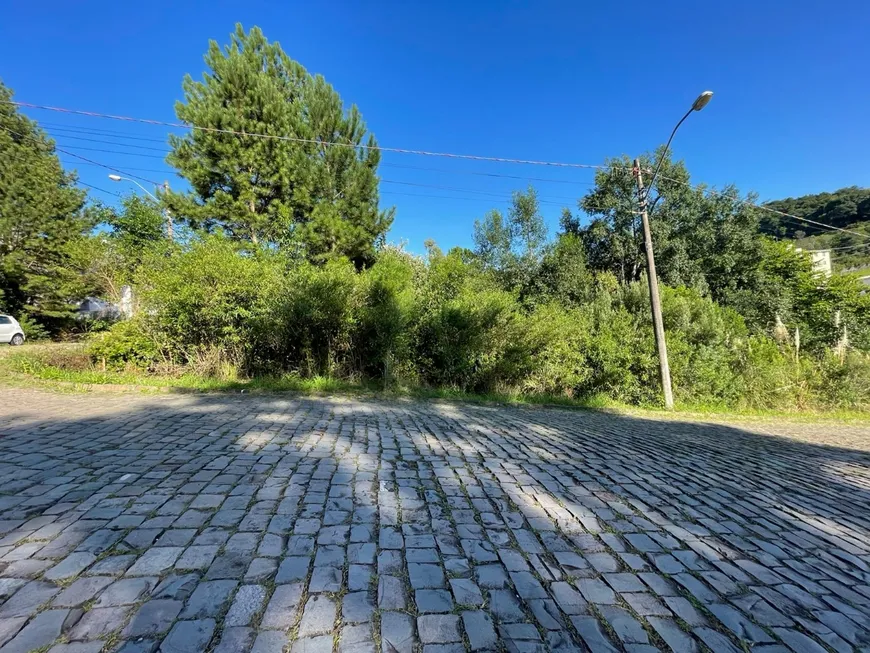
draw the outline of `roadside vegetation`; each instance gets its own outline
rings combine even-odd
[[[0,309],[19,315],[30,337],[78,338],[73,347],[27,347],[0,357],[0,368],[10,375],[60,382],[217,390],[276,390],[372,392],[584,405],[657,406],[659,385],[633,179],[629,158],[611,159],[573,210],[565,209],[558,234],[547,233],[534,187],[515,191],[508,212],[490,211],[474,224],[474,248],[443,251],[431,241],[424,256],[385,242],[394,212],[379,205],[376,149],[357,108],[346,109],[327,81],[311,75],[258,32],[239,29],[225,50],[213,43],[206,58],[210,69],[202,82],[184,81],[185,99],[175,107],[180,119],[214,129],[172,138],[169,159],[190,187],[184,192],[161,194],[159,203],[131,195],[116,209],[89,203],[57,161],[54,146],[37,125],[1,102],[1,160],[42,172],[37,189],[21,183],[33,174],[0,177],[0,247],[19,239],[0,262]],[[867,411],[870,407],[870,298],[853,275],[817,275],[806,255],[763,234],[760,211],[732,186],[713,194],[692,184],[684,164],[665,158],[650,204],[676,398],[682,407],[708,410]],[[113,323],[82,323],[72,318],[71,301],[91,294],[119,302],[124,285],[133,288],[133,318]],[[165,237],[163,209],[171,210],[177,230],[173,241]],[[298,141],[226,134],[227,128],[245,134],[296,134]],[[647,153],[640,164],[650,168],[660,153]],[[20,221],[14,206],[28,206]]]

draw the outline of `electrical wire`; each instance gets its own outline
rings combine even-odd
[[[485,202],[489,204],[511,204],[511,200],[507,199],[500,200],[483,197],[459,197],[448,195],[440,195],[428,194],[410,193],[401,191],[381,190],[381,195],[394,195],[425,198]],[[564,203],[542,200],[538,200],[538,204],[553,206],[564,207]]]
[[[429,188],[462,192],[468,192],[498,197],[504,197],[505,193],[502,193],[472,189],[428,184],[387,179],[380,179],[381,183],[394,184]],[[572,202],[578,201],[575,197],[549,197],[550,200],[564,200]]]
[[[130,173],[118,168],[106,165],[58,147],[55,144],[53,147],[54,151],[63,153],[86,162],[121,174],[125,176],[141,180],[155,185],[159,185],[158,183],[143,177]],[[0,125],[4,129],[10,133],[21,138],[34,138],[30,135],[25,135],[20,133],[5,126]]]
[[[113,120],[216,133],[222,133],[245,137],[261,138],[339,147],[406,154],[505,163],[587,169],[610,169],[612,166],[507,158],[421,150],[339,142],[279,135],[243,132],[235,130],[199,126],[180,123],[87,111],[10,100],[3,102],[14,106]]]
[[[93,185],[79,180],[80,181],[75,182],[80,185],[85,186],[94,190],[110,195],[121,198],[122,196],[118,193],[113,192]]]
[[[594,185],[594,182],[547,178],[467,170],[455,170],[408,165],[385,162],[380,162],[378,167],[386,167],[434,172],[446,174],[462,174],[548,183],[556,183],[574,185]],[[64,127],[57,123],[40,123],[40,127],[48,127],[51,132],[69,132],[73,134],[83,134],[130,140],[136,140],[160,143],[166,143],[165,139],[139,137],[126,135],[124,132],[104,130],[78,129]],[[169,153],[171,150],[103,140],[86,138],[65,133],[57,134],[57,138],[67,138],[134,148],[158,151]]]
[[[838,231],[858,236],[870,240],[870,236],[854,231],[841,228],[791,214],[757,204],[731,196],[724,192],[709,188],[704,184],[693,184],[677,179],[661,176],[660,178],[679,183],[716,196],[723,197],[754,208],[772,213],[784,217],[812,224],[825,229]]]
[[[544,179],[532,177],[527,177],[486,173],[473,171],[469,171],[438,169],[410,166],[394,166],[381,162],[378,167],[394,167],[445,173],[447,174],[452,173],[478,175],[521,180],[536,181],[548,181],[576,185],[594,185],[594,182],[572,181],[566,180]],[[168,171],[164,169],[145,168],[125,166],[126,170],[134,170],[142,172],[151,172],[164,174]],[[70,165],[94,165],[92,164],[78,164],[67,162]],[[116,152],[119,154],[125,154],[121,152]]]
[[[48,128],[51,133],[60,132],[56,137],[114,145],[125,147],[150,150],[168,153],[172,151],[164,148],[156,148],[108,140],[88,138],[76,135],[81,134],[102,136],[124,140],[135,140],[167,144],[165,139],[138,137],[129,135],[119,131],[100,130],[69,128],[60,126],[60,123],[47,123],[41,122],[39,127]],[[551,183],[592,185],[592,182],[526,176],[467,170],[455,170],[407,165],[387,162],[380,162],[378,167],[387,167],[453,174],[463,174]]]
[[[127,143],[90,138],[66,134],[61,134],[58,138],[77,140],[97,143],[114,145],[119,147],[123,147],[147,150],[167,153],[170,151],[165,148],[160,148],[130,143]]]
[[[129,140],[136,140],[161,143],[166,144],[166,139],[137,136],[133,136],[126,132],[114,130],[106,130],[98,128],[90,128],[86,127],[72,126],[62,123],[45,122],[39,121],[39,126],[44,129],[55,132],[62,132],[74,134],[82,134],[121,138]]]
[[[386,162],[381,162],[378,167],[386,167],[416,170],[449,174],[462,174],[511,179],[526,181],[567,184],[572,185],[594,185],[594,182],[546,178],[483,172],[481,171],[455,170],[451,170],[440,168],[432,168],[397,164]]]
[[[159,169],[145,168],[124,166],[126,170],[133,170],[141,172],[150,172],[162,174],[166,174],[168,170],[164,169]],[[61,159],[61,163],[70,166],[77,166],[81,165],[103,167],[103,164],[95,164],[91,163],[75,162],[65,161]]]
[[[2,102],[17,106],[68,114],[167,127],[216,133],[224,133],[238,136],[271,139],[313,144],[323,146],[330,146],[398,153],[459,159],[505,163],[600,170],[629,169],[628,167],[532,160],[441,152],[337,142],[317,139],[307,139],[282,135],[251,133],[165,121],[80,110],[10,100]],[[870,240],[870,236],[783,212],[737,198],[737,202],[765,211],[831,230],[836,230]],[[725,193],[665,176],[660,178],[693,187],[717,196],[728,197]],[[144,154],[128,153],[132,156],[150,156]],[[84,157],[73,156],[88,161]]]
[[[381,178],[380,183],[412,186],[485,195],[496,197],[504,197],[504,193],[498,192],[486,191],[470,188],[462,188],[405,181]],[[83,151],[95,152],[152,158],[164,158],[155,155],[151,155],[134,152],[127,152],[82,146],[75,145],[71,146],[65,145],[67,148]],[[564,202],[576,202],[577,198],[573,197],[557,196],[546,196],[538,200],[542,203],[564,205]],[[148,169],[153,172],[165,172],[160,170]],[[214,172],[220,172],[215,169]]]
[[[664,176],[659,177],[693,188],[709,194],[729,198],[737,202],[757,209],[770,211],[803,226],[803,220],[812,224],[822,233],[826,230],[835,230],[870,239],[870,236],[792,215],[744,200],[710,188],[703,184],[693,184],[677,179]],[[482,191],[476,189],[460,188],[403,181],[387,179],[380,179],[381,183],[406,185],[462,192],[467,192],[497,197],[502,197],[501,193]],[[165,158],[162,156],[78,146],[65,146],[71,149],[161,159]],[[83,160],[89,164],[108,169],[158,185],[156,182],[131,174],[101,163],[95,162],[57,147],[58,151]],[[485,198],[468,198],[439,195],[428,195],[409,193],[400,193],[383,189],[380,194],[389,194],[444,199],[450,199],[478,201]],[[540,204],[563,206],[565,201],[576,202],[580,198],[554,197],[547,196],[538,200]],[[160,173],[165,171],[153,169],[138,169],[142,171],[155,172]],[[137,168],[126,168],[131,171]]]
[[[128,152],[108,149],[88,147],[89,146],[67,145],[64,143],[65,148],[81,151],[94,152],[110,154],[118,154],[126,156],[131,156],[149,158],[161,160],[165,160],[165,155],[159,155],[136,152]]]
[[[833,251],[841,251],[848,250],[865,247],[870,247],[870,242],[866,243],[862,243],[854,245],[821,249],[817,249],[811,250],[805,249],[804,251],[810,252]]]
[[[133,174],[121,169],[103,164],[62,149],[55,147],[56,151],[58,151],[86,162],[121,174],[125,176],[133,178],[147,182],[157,186],[159,183],[149,179]]]
[[[500,200],[483,197],[458,197],[450,195],[421,194],[413,193],[407,193],[385,189],[381,189],[380,195],[397,195],[438,199],[445,199],[463,201],[484,201],[491,204],[509,204],[511,200],[507,199]],[[564,203],[549,201],[545,199],[539,199],[539,203],[554,206],[565,207]],[[147,172],[151,172],[164,173],[164,170],[146,169],[131,167],[125,167],[125,170],[135,170]],[[61,161],[69,165],[90,165],[105,168],[105,164],[95,163],[79,163],[67,162]],[[473,192],[482,192],[469,189],[462,189]],[[130,172],[124,172],[125,176],[130,176]],[[493,193],[493,195],[503,197],[503,195]]]

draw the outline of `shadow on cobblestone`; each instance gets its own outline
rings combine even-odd
[[[422,650],[675,650],[870,650],[870,453],[839,445],[838,427],[781,426],[782,436],[731,426],[647,419],[603,413],[426,402],[220,395],[80,396],[4,390],[0,424],[0,653],[45,647],[58,640],[51,652],[100,651],[107,642],[126,641],[121,651],[279,651],[292,642],[292,649],[325,651]],[[852,434],[870,442],[870,432]]]

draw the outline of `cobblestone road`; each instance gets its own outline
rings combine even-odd
[[[870,651],[870,430],[785,425],[761,434],[748,428],[682,423],[592,413],[429,403],[237,396],[64,395],[0,389],[0,653],[49,650],[53,653],[220,651],[366,652],[541,651]]]

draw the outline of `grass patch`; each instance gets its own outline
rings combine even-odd
[[[831,421],[857,423],[870,423],[870,413],[856,410],[768,409],[737,408],[718,404],[677,402],[675,411],[667,411],[656,405],[633,406],[616,401],[602,394],[584,398],[573,398],[562,395],[534,395],[517,392],[471,393],[451,388],[435,388],[415,386],[396,386],[385,388],[378,381],[353,381],[327,376],[302,377],[294,374],[225,379],[188,373],[163,375],[134,370],[119,371],[103,370],[89,360],[83,344],[57,343],[30,343],[18,348],[0,348],[0,383],[20,387],[35,387],[66,392],[86,392],[100,389],[133,390],[144,392],[202,392],[340,394],[359,395],[384,399],[412,399],[458,401],[474,403],[523,406],[550,406],[601,411],[655,418],[714,421],[718,418],[745,420],[772,419],[806,422]]]
[[[7,380],[23,382],[32,381],[41,381],[88,386],[129,386],[160,389],[176,389],[203,392],[231,392],[248,391],[325,393],[363,391],[369,389],[366,385],[323,376],[304,378],[294,375],[264,376],[247,379],[223,379],[187,373],[176,375],[158,375],[145,372],[101,370],[92,365],[84,369],[70,369],[46,362],[45,354],[52,346],[40,345],[30,348],[17,350],[0,357],[0,371],[13,378]],[[70,352],[74,346],[57,345]]]

